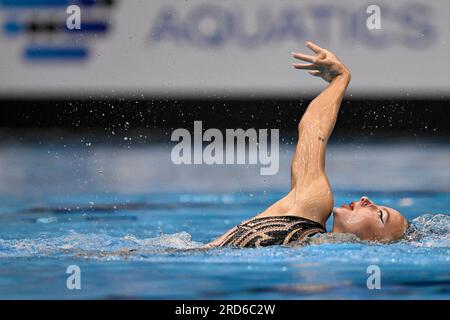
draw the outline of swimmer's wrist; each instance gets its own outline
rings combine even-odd
[[[351,74],[349,70],[345,67],[344,68],[344,69],[342,73],[341,72],[341,76],[349,80],[349,82],[351,78]]]
[[[342,72],[335,77],[334,79],[344,80],[348,82],[350,82],[351,78],[351,74],[349,70],[344,66]]]

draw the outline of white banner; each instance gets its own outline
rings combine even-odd
[[[345,1],[323,0],[306,1],[290,0],[262,0],[256,1],[234,0],[156,0],[148,1],[128,0],[109,2],[54,0],[0,0],[2,34],[0,38],[1,57],[0,64],[0,96],[50,96],[83,97],[140,96],[257,97],[271,96],[290,97],[315,94],[325,85],[322,81],[292,67],[291,51],[309,52],[303,45],[308,39],[336,53],[347,65],[354,74],[349,93],[354,96],[393,97],[407,98],[423,96],[449,96],[450,80],[450,2],[446,0],[388,1]],[[70,4],[78,4],[81,30],[69,28],[76,26],[77,11],[66,10]],[[379,7],[379,29],[374,21],[376,12],[367,8],[374,4]]]

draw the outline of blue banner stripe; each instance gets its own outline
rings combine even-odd
[[[91,33],[104,33],[108,32],[109,27],[109,23],[99,21],[97,22],[82,22],[80,31],[76,29],[72,30],[67,29],[66,25],[62,23],[59,26],[50,21],[47,25],[45,22],[39,22],[39,24],[21,23],[13,21],[7,21],[3,26],[3,31],[7,34],[11,35],[15,35],[22,32],[37,33],[53,32],[57,31],[74,32],[84,33],[82,32]],[[34,28],[30,27],[34,24]]]
[[[31,8],[40,7],[66,7],[72,4],[83,6],[93,6],[98,5],[105,6],[110,6],[114,4],[114,1],[100,0],[75,0],[77,1],[69,0],[0,0],[0,6],[7,7],[12,7],[10,8],[17,7],[25,8],[27,7]]]
[[[50,47],[33,46],[25,48],[24,55],[28,60],[80,60],[88,58],[88,49],[83,47]]]
[[[71,1],[67,0],[0,0],[0,5],[1,5],[5,7],[48,7],[63,6],[67,6],[71,4]]]
[[[19,23],[15,22],[11,21],[13,22],[6,22],[3,27],[4,32],[7,34],[14,35],[23,31],[23,26]]]

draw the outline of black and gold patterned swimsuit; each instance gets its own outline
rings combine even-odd
[[[320,224],[314,221],[302,217],[286,215],[287,216],[271,216],[251,219],[243,222],[235,227],[218,245],[218,247],[228,246],[247,247],[260,247],[276,245],[284,245],[294,241],[301,240],[306,237],[314,235],[318,233],[326,233],[326,229]]]

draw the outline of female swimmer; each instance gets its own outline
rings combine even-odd
[[[235,246],[242,247],[254,247],[276,245],[283,245],[310,237],[318,233],[326,233],[325,225],[332,212],[334,216],[332,233],[352,233],[362,240],[388,242],[400,239],[408,227],[408,221],[395,209],[375,203],[365,196],[358,200],[333,209],[333,194],[325,170],[325,152],[328,140],[333,130],[344,94],[351,78],[350,71],[333,53],[309,41],[306,45],[315,55],[308,55],[301,53],[292,53],[293,57],[309,63],[294,63],[292,67],[302,70],[308,70],[311,75],[320,77],[330,84],[310,103],[298,126],[298,141],[291,164],[291,189],[287,195],[251,219],[243,222],[206,246],[209,247]]]

